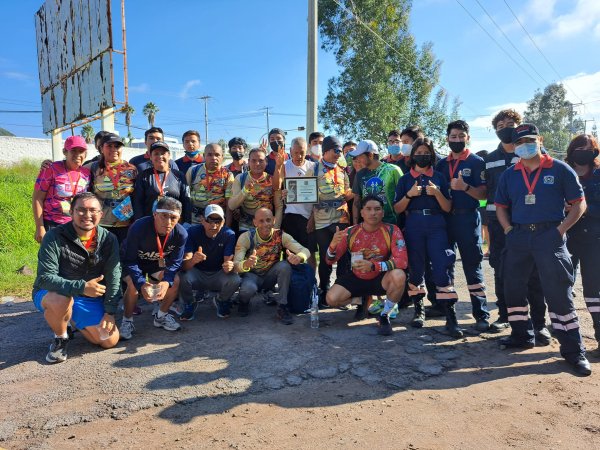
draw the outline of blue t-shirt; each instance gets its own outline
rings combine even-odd
[[[234,256],[236,240],[234,231],[229,228],[224,226],[213,239],[207,236],[203,225],[200,224],[191,226],[188,230],[188,238],[185,247],[185,253],[193,253],[197,251],[198,247],[202,247],[202,251],[206,256],[206,260],[199,263],[193,267],[201,271],[213,272],[221,270],[225,256]]]
[[[594,169],[590,175],[586,177],[580,177],[579,180],[582,185],[587,206],[586,216],[598,219],[600,218],[600,169]]]
[[[495,203],[497,207],[510,207],[512,223],[521,224],[552,222],[561,222],[565,216],[564,209],[565,201],[571,203],[584,198],[583,190],[573,169],[563,162],[554,159],[547,155],[542,155],[539,168],[527,174],[531,185],[538,171],[542,170],[534,190],[535,204],[526,204],[526,196],[529,192],[523,178],[521,169],[523,165],[519,162],[505,171],[501,176],[496,193]]]
[[[407,211],[429,209],[437,210],[442,212],[440,205],[434,196],[427,195],[426,190],[430,180],[437,186],[445,197],[449,199],[449,187],[446,178],[438,171],[431,170],[426,173],[421,174],[411,169],[409,172],[402,176],[396,188],[395,203],[401,200],[413,186],[416,180],[422,188],[420,195],[410,200]],[[423,216],[433,221],[445,222],[444,215]],[[413,221],[412,217],[418,218],[420,216],[409,215],[406,220],[407,225]]]
[[[459,156],[457,160],[454,154],[440,160],[436,165],[435,170],[441,173],[446,179],[449,186],[451,178],[458,178],[460,171],[464,181],[469,185],[473,187],[478,187],[486,184],[485,179],[485,163],[482,158],[466,150],[464,153]],[[453,209],[477,209],[480,205],[478,200],[470,196],[467,192],[456,190],[451,190],[450,194],[453,204]],[[450,165],[454,170],[452,174],[450,172]]]
[[[145,274],[150,274],[164,270],[163,280],[172,284],[183,260],[185,244],[188,234],[182,225],[177,224],[168,236],[163,253],[165,260],[165,268],[160,268],[159,263],[159,253],[153,216],[148,216],[135,221],[128,231],[127,238],[122,245],[123,252],[122,261],[125,270],[125,274],[130,275],[138,291],[145,282]],[[164,241],[165,236],[160,236],[161,245]]]

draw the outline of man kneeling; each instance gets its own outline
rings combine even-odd
[[[336,232],[327,250],[327,263],[332,265],[350,251],[352,263],[352,272],[337,278],[335,283],[327,293],[326,300],[330,306],[339,307],[349,304],[352,297],[374,295],[387,295],[379,320],[379,334],[388,336],[393,332],[388,314],[400,299],[404,291],[406,276],[403,270],[407,268],[407,253],[403,235],[397,226],[382,222],[384,213],[382,200],[373,194],[362,198],[360,211],[363,223]]]
[[[73,199],[70,210],[72,221],[52,229],[44,236],[38,255],[38,264],[37,275],[33,289],[33,300],[36,307],[42,312],[55,337],[46,358],[49,363],[64,362],[67,358],[67,347],[69,340],[67,328],[70,321],[88,341],[104,348],[114,347],[119,339],[119,333],[115,324],[114,314],[118,306],[120,269],[117,237],[98,226],[102,216],[102,206],[94,194],[87,192],[76,195]]]

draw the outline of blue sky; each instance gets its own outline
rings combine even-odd
[[[167,2],[155,0],[126,0],[130,101],[136,111],[132,124],[144,128],[148,123],[140,111],[146,102],[153,101],[160,109],[155,122],[169,134],[178,137],[187,129],[199,129],[204,142],[204,111],[200,96],[209,95],[209,141],[241,136],[254,143],[268,130],[263,107],[271,107],[270,126],[293,130],[305,122],[307,0],[182,0]],[[453,96],[458,96],[463,103],[461,114],[472,126],[472,149],[493,149],[498,142],[490,126],[491,117],[500,109],[510,106],[522,111],[537,89],[543,89],[549,82],[566,81],[570,101],[586,104],[576,108],[591,129],[593,119],[600,119],[600,59],[597,51],[600,39],[600,2],[592,0],[415,0],[411,15],[411,30],[419,43],[431,40],[436,57],[443,61],[440,83]],[[18,2],[2,1],[0,8],[4,21],[3,44],[0,50],[0,110],[39,110],[40,102],[34,23],[33,16],[42,4],[40,0],[22,0]],[[43,137],[40,114],[2,113],[0,117],[0,126],[22,136]],[[319,104],[325,98],[328,79],[339,71],[332,56],[319,50]],[[541,52],[536,49],[508,8],[512,9]],[[290,130],[290,138],[304,133]],[[469,14],[488,31],[489,37]],[[142,130],[133,130],[137,138]],[[117,126],[123,135],[126,128]],[[121,2],[113,0],[117,9]]]

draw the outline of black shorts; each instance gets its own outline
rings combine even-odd
[[[375,296],[381,296],[386,295],[386,292],[382,285],[382,280],[386,272],[379,273],[373,280],[364,280],[357,277],[355,274],[351,272],[335,279],[335,284],[340,285],[350,292],[352,297],[359,297],[372,295]]]
[[[315,233],[307,233],[306,228],[308,220],[304,216],[297,214],[285,214],[281,226],[282,230],[293,237],[296,241],[306,248],[312,253],[316,252],[317,248],[316,240],[314,234]]]

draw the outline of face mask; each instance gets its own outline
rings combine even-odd
[[[449,142],[449,146],[452,152],[456,153],[460,153],[465,149],[466,143],[464,142]]]
[[[416,165],[420,167],[420,168],[424,168],[430,166],[431,164],[431,155],[427,154],[428,155],[421,154],[423,155],[413,155],[412,159],[415,161]]]
[[[185,152],[188,157],[193,158],[197,156],[200,152],[199,148],[198,150],[197,150],[190,152],[187,151]]]
[[[592,151],[588,150],[575,150],[572,154],[572,158],[573,162],[579,165],[591,165],[596,157],[599,155],[597,150]]]
[[[538,146],[536,142],[532,143],[527,143],[521,144],[515,147],[515,154],[523,159],[530,159],[536,156],[538,152]]]
[[[401,149],[402,154],[405,156],[409,156],[412,149],[412,145],[410,144],[402,144]]]
[[[239,161],[243,158],[244,154],[241,152],[232,152],[231,155],[233,160],[238,161]]]
[[[274,141],[270,142],[270,147],[272,151],[278,151],[279,147],[283,147],[284,146],[284,142],[282,141]]]
[[[336,165],[336,163],[330,163],[324,160],[322,161],[321,161],[325,167],[332,168],[334,168]]]
[[[401,152],[401,148],[400,145],[388,145],[387,149],[389,154],[392,155],[397,155]]]
[[[512,133],[514,129],[515,128],[509,127],[496,131],[498,132],[496,132],[498,138],[500,139],[502,143],[507,144],[513,143],[512,142]]]
[[[320,145],[314,145],[310,147],[310,153],[316,156],[320,156],[322,153],[322,146]]]

